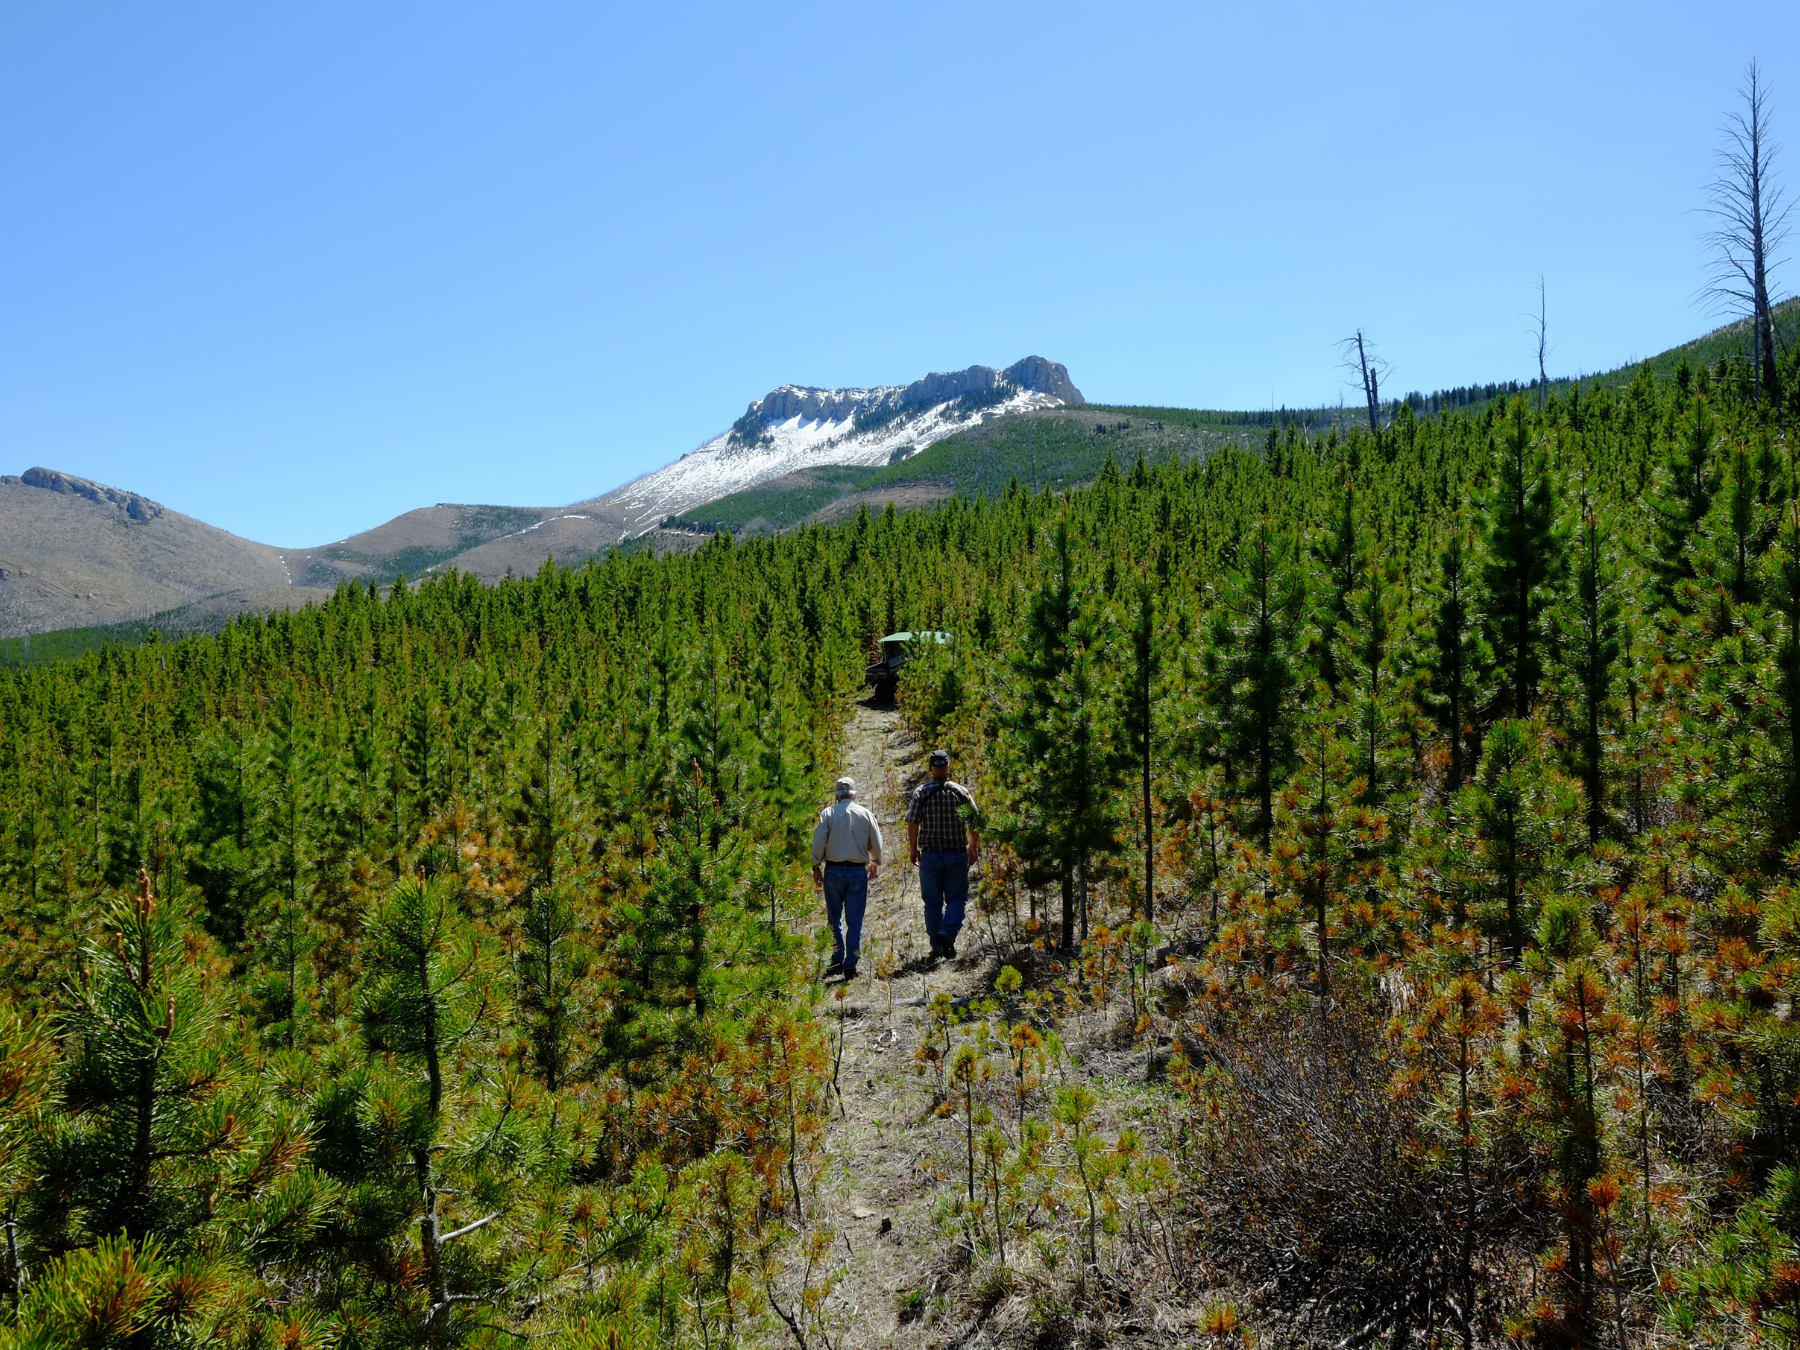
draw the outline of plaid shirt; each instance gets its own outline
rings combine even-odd
[[[905,821],[919,826],[918,846],[921,852],[967,850],[967,834],[961,815],[961,808],[975,809],[974,799],[965,787],[947,779],[943,781],[929,779],[912,794]]]

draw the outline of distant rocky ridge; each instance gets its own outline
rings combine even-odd
[[[557,509],[446,504],[415,510],[353,537],[311,549],[281,550],[232,535],[131,492],[40,466],[0,478],[0,638],[163,617],[170,628],[213,627],[236,612],[294,606],[325,598],[346,578],[386,581],[455,569],[490,581],[534,572],[548,556],[571,566],[654,530],[664,520],[761,483],[817,465],[881,465],[904,458],[963,428],[991,418],[1084,402],[1064,366],[1033,355],[1002,369],[981,366],[930,375],[903,386],[831,390],[787,384],[756,400],[739,423],[673,463],[595,498]]]
[[[39,467],[29,469],[21,476],[0,476],[0,485],[17,484],[85,498],[98,504],[119,507],[130,520],[144,522],[161,517],[164,513],[163,507],[140,496],[91,481]]]
[[[278,550],[227,533],[135,494],[49,469],[34,468],[21,475],[0,477],[0,637],[146,618],[207,600],[230,607],[232,595],[242,597],[239,608],[264,607],[265,601],[251,599],[274,591],[302,602]]]

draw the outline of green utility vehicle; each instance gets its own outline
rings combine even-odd
[[[866,666],[865,683],[873,692],[873,696],[877,702],[891,702],[896,696],[899,673],[910,657],[910,648],[915,643],[932,643],[943,645],[950,643],[951,633],[943,631],[901,631],[879,638],[880,657]]]

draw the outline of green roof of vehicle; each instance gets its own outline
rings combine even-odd
[[[952,635],[946,631],[900,631],[882,637],[879,641],[883,643],[892,642],[905,642],[931,640],[940,645],[949,643]]]

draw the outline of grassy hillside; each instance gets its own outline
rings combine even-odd
[[[795,524],[843,497],[861,489],[882,472],[878,467],[824,465],[791,474],[709,504],[701,512],[671,519],[667,528],[694,530],[728,529],[736,533],[763,533]]]
[[[544,520],[548,513],[540,509],[450,504],[410,511],[373,529],[321,548],[289,551],[284,555],[295,582],[330,588],[349,577],[386,585],[403,576],[416,579],[439,566],[486,543],[524,531]]]

